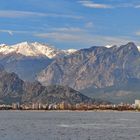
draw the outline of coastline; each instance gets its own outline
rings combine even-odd
[[[1,111],[8,112],[43,112],[41,113],[46,112],[61,112],[59,113],[63,112],[61,113],[66,112],[78,112],[76,113],[81,112],[88,112],[86,113],[90,112],[88,113],[93,112],[106,112],[107,113],[112,112],[116,113],[114,112],[123,112],[121,113],[126,112],[131,112],[129,113],[133,112],[140,113],[140,111],[136,110],[125,110],[121,111],[117,110],[0,110],[1,113]]]

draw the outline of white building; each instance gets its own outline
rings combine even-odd
[[[140,100],[135,100],[135,107],[140,108]]]

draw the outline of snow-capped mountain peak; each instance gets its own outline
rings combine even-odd
[[[56,53],[56,49],[51,46],[47,44],[42,44],[37,42],[31,43],[26,42],[22,42],[22,43],[17,44],[10,47],[14,48],[16,53],[19,53],[26,56],[38,56],[43,55],[48,57],[51,58],[55,57]]]
[[[104,47],[109,48],[113,47],[111,46],[113,45],[107,45]]]
[[[137,47],[140,52],[140,46],[137,46]]]
[[[107,45],[104,47],[109,48],[113,47],[113,45]],[[137,46],[137,47],[140,52],[140,46]]]
[[[0,45],[0,53],[2,54],[6,54],[4,55],[8,54],[13,53],[21,54],[25,56],[45,56],[51,59],[52,58],[59,56],[69,55],[70,54],[76,51],[77,50],[72,49],[66,50],[61,50],[57,49],[52,46],[48,44],[45,44],[36,42],[32,43],[26,42],[21,42],[23,43],[19,43],[15,45],[8,46],[4,44]]]
[[[78,50],[74,49],[70,49],[66,50],[61,50],[65,53],[68,54],[68,55],[76,52]]]

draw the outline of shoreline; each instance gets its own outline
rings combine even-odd
[[[106,112],[107,113],[112,112],[116,113],[114,112],[133,112],[140,113],[140,111],[136,110],[125,110],[121,111],[117,110],[0,110],[1,113],[1,111],[10,112],[61,112],[59,113],[64,112]]]

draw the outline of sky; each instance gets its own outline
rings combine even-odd
[[[57,48],[64,49],[74,48],[75,49],[84,48],[93,46],[108,45],[118,45],[125,44],[128,42],[134,42],[138,45],[140,45],[140,0],[0,0],[0,44],[6,44],[10,45],[25,41],[30,42],[39,42],[51,44]]]

